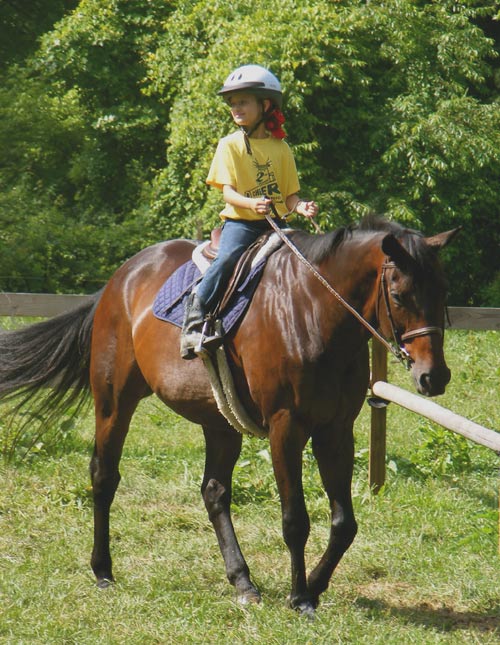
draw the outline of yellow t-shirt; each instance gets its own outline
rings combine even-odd
[[[272,199],[280,216],[288,212],[285,201],[289,195],[299,192],[300,187],[294,157],[287,143],[271,136],[263,139],[251,139],[252,155],[247,153],[243,132],[238,131],[221,139],[217,147],[207,178],[207,184],[222,189],[224,185],[233,186],[238,193],[248,197],[256,197],[264,195]],[[249,209],[238,208],[227,203],[220,214],[223,219],[261,220],[265,218]]]

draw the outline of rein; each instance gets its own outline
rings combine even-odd
[[[350,305],[310,263],[293,243],[277,225],[271,216],[266,213],[265,217],[273,229],[296,256],[340,303],[390,352],[409,370],[413,361],[409,354],[402,344],[405,340],[433,333],[443,334],[442,329],[434,326],[423,327],[418,329],[409,331],[401,335],[396,330],[390,307],[385,276],[385,269],[397,267],[394,263],[386,262],[382,265],[382,271],[380,284],[394,340],[396,347],[385,339],[356,309]],[[271,201],[271,209],[276,217],[280,215]]]

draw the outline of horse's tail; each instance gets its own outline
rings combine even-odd
[[[20,427],[25,428],[29,422],[39,420],[47,428],[69,410],[76,414],[89,399],[90,391],[89,373],[91,338],[95,310],[101,294],[99,292],[92,296],[83,305],[50,319],[13,331],[0,331],[0,401],[15,401],[15,405],[9,413],[13,417],[29,406],[29,418],[24,420]]]

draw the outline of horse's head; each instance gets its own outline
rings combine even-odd
[[[387,337],[394,337],[397,342],[408,353],[413,377],[419,393],[429,396],[442,394],[451,377],[450,371],[446,364],[443,349],[445,302],[447,286],[437,252],[450,242],[459,229],[455,229],[427,238],[406,230],[398,239],[391,232],[382,239],[382,249],[386,256],[381,272],[381,279],[379,299],[379,323],[382,333]]]

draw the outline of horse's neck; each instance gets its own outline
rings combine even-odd
[[[375,241],[373,236],[357,235],[340,245],[328,264],[332,280],[355,294],[363,292],[374,282],[383,259],[383,253],[379,244]]]
[[[341,297],[369,322],[374,322],[377,304],[380,267],[383,261],[383,253],[378,242],[371,236],[361,235],[355,236],[340,245],[335,254],[324,263],[322,272],[329,283]],[[350,315],[354,322],[354,317]]]

